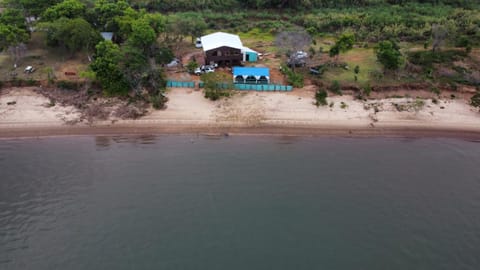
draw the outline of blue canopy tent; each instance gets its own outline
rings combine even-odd
[[[233,67],[233,77],[234,83],[251,84],[270,84],[269,68],[261,67]]]

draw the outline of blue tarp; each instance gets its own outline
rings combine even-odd
[[[259,67],[233,67],[233,75],[236,76],[264,76],[269,77],[269,68]]]

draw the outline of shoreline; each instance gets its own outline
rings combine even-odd
[[[480,127],[464,128],[449,126],[442,127],[438,125],[432,126],[408,125],[380,125],[375,127],[371,127],[344,125],[317,125],[313,126],[297,125],[262,125],[256,126],[234,125],[194,125],[172,124],[164,126],[154,126],[142,123],[130,123],[126,124],[118,123],[120,124],[80,125],[48,125],[28,127],[24,126],[4,128],[0,124],[0,139],[32,138],[45,137],[68,136],[119,136],[142,135],[194,135],[217,136],[287,136],[310,137],[339,137],[372,138],[378,137],[401,138],[453,138],[471,140],[480,140]]]

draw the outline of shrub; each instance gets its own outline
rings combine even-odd
[[[204,83],[204,89],[205,87],[204,93],[205,97],[211,100],[218,100],[221,96],[226,97],[230,96],[230,91],[233,87],[232,83],[227,83],[230,79],[226,74],[215,72],[211,73],[202,74],[201,78]]]
[[[195,61],[190,61],[187,65],[186,67],[188,72],[191,73],[193,73],[196,68],[198,67],[198,63]]]
[[[157,93],[159,94],[150,96],[150,102],[152,103],[152,107],[155,109],[159,110],[160,109],[164,109],[165,107],[165,105],[168,100],[169,99],[162,94],[163,93]]]
[[[314,104],[318,107],[319,106],[326,106],[328,104],[326,99],[327,97],[327,92],[325,90],[321,89],[320,89],[316,91],[315,96],[316,103]]]
[[[57,81],[57,82],[56,86],[62,89],[69,90],[78,90],[79,86],[77,82],[61,80],[62,81]]]
[[[453,50],[445,50],[443,51],[438,51],[434,52],[430,51],[416,51],[408,53],[408,60],[413,64],[425,67],[433,68],[433,64],[451,63],[450,62],[462,60],[466,55],[465,51]]]
[[[33,79],[30,78],[25,81],[25,85],[30,86],[40,85],[39,84],[39,82]]]
[[[359,74],[360,70],[360,68],[357,64],[354,69],[354,73],[357,74]]]
[[[286,75],[288,83],[297,88],[302,88],[304,85],[304,78],[303,74],[297,73],[295,72],[287,66],[286,65],[282,65],[281,68],[282,73]]]
[[[480,107],[480,92],[477,92],[473,97],[472,95],[471,101],[471,105],[475,107]]]
[[[371,86],[369,85],[371,84],[366,84],[363,88],[363,93],[367,96],[369,96],[372,90]]]
[[[333,81],[330,87],[330,90],[334,93],[338,95],[342,95],[340,83],[336,80],[334,81]]]

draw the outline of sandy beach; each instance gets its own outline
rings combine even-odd
[[[135,120],[110,119],[91,123],[80,122],[71,125],[81,114],[72,106],[52,105],[48,98],[34,92],[32,88],[17,88],[13,89],[3,89],[0,95],[0,137],[11,137],[67,135],[108,134],[199,133],[204,134],[257,134],[280,135],[388,136],[439,136],[480,138],[480,112],[462,99],[448,99],[438,100],[435,104],[431,99],[399,98],[392,98],[376,100],[355,100],[349,95],[329,97],[328,101],[331,106],[317,107],[313,105],[313,95],[306,92],[278,93],[246,92],[237,92],[233,97],[213,102],[204,98],[201,91],[179,88],[167,90],[169,101],[165,110],[149,110],[146,116]]]

